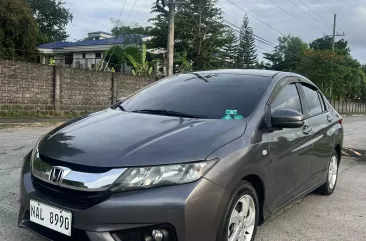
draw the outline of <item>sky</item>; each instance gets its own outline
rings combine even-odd
[[[337,31],[341,34],[345,33],[346,37],[339,37],[347,40],[351,49],[351,54],[362,63],[366,65],[366,0],[219,0],[218,5],[222,10],[224,19],[240,27],[243,16],[247,11],[254,34],[276,44],[278,37],[283,36],[280,34],[298,36],[308,43],[319,37],[332,34],[333,15],[337,13]],[[67,27],[68,34],[70,34],[69,41],[77,40],[86,37],[88,32],[101,31],[109,32],[112,28],[111,18],[118,19],[120,15],[120,20],[126,21],[130,24],[136,23],[142,26],[149,25],[148,19],[152,17],[150,13],[152,3],[156,0],[137,0],[135,5],[135,0],[65,0],[65,6],[73,13],[74,19]],[[271,50],[269,46],[259,43],[257,43],[258,52],[269,52],[262,49]]]

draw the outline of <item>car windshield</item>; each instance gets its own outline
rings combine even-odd
[[[253,112],[270,81],[270,77],[246,75],[234,74],[213,74],[192,73],[188,74],[183,74],[171,77],[163,80],[137,93],[122,104],[123,108],[129,112],[135,112],[166,115],[172,113],[184,117],[192,117],[212,119],[221,119],[225,117],[227,111],[234,111],[235,115],[243,116],[244,118],[248,116]]]

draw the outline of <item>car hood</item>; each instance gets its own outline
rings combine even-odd
[[[39,151],[42,156],[64,162],[86,166],[101,167],[124,167],[158,165],[189,162],[201,160],[205,160],[208,155],[220,147],[239,137],[245,132],[246,124],[245,120],[209,120],[184,118],[167,116],[132,113],[109,109],[105,111],[98,112],[65,124],[47,134],[39,144]]]

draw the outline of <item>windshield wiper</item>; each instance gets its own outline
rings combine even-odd
[[[126,111],[124,107],[123,107],[121,103],[119,106],[118,104],[118,108],[123,111]]]
[[[139,113],[154,114],[161,115],[172,116],[190,118],[206,118],[208,117],[204,116],[189,114],[180,112],[172,111],[161,109],[145,109],[141,110],[137,110],[133,111],[130,112]]]
[[[117,109],[118,108],[123,111],[127,111],[125,109],[122,105],[123,104],[116,102],[118,103],[116,103],[109,108],[116,110],[114,109]]]

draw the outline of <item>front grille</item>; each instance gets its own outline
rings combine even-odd
[[[66,199],[70,201],[92,205],[96,204],[103,201],[104,200],[108,199],[111,195],[109,191],[93,192],[79,191],[65,188],[50,184],[40,180],[32,176],[33,185],[35,189],[35,190],[49,194],[55,195],[61,198]]]
[[[39,156],[42,161],[47,163],[53,166],[62,166],[67,167],[73,170],[74,171],[89,173],[104,173],[109,171],[113,168],[98,167],[88,166],[84,165],[76,164],[71,163],[62,161],[56,159],[50,158],[41,154],[39,154]]]

